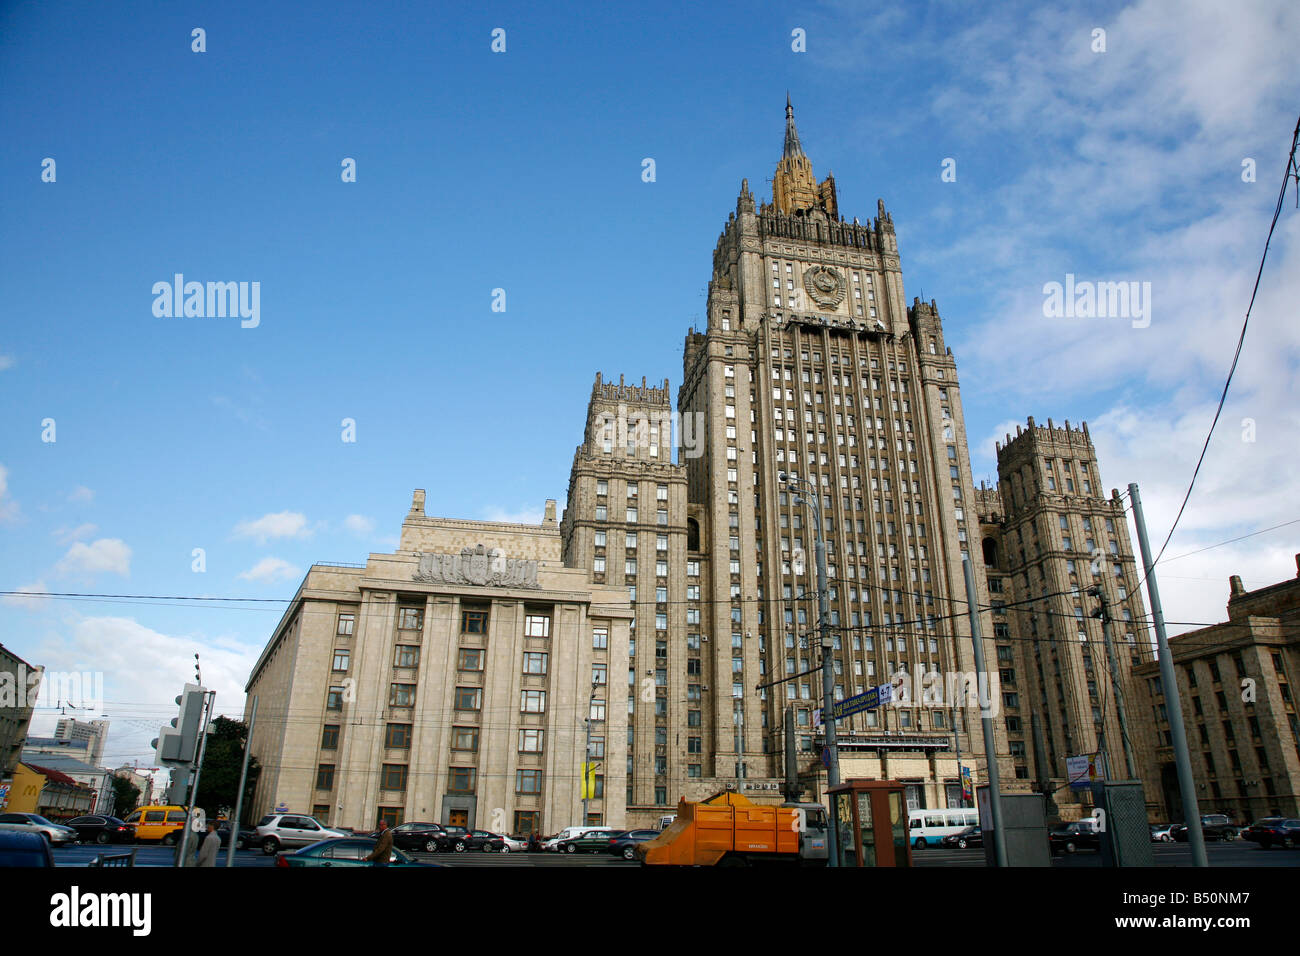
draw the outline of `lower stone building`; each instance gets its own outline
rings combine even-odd
[[[591,765],[586,821],[621,827],[625,821],[625,774],[628,690],[625,680],[631,610],[625,589],[593,584],[589,570],[564,566],[553,500],[541,525],[427,518],[423,491],[416,492],[395,554],[371,554],[363,566],[313,565],[256,664],[247,685],[249,719],[254,696],[259,705],[249,748],[262,765],[251,817],[283,807],[332,825],[369,829],[378,822],[437,822],[510,833],[551,832],[583,821],[582,762],[590,738]]]
[[[1297,578],[1247,592],[1239,575],[1229,578],[1228,621],[1169,638],[1200,813],[1225,813],[1242,824],[1267,815],[1300,816],[1300,718],[1297,714],[1295,689],[1300,678],[1300,558],[1297,554]],[[1148,773],[1147,799],[1159,799],[1161,818],[1176,822],[1184,819],[1174,759],[1167,706],[1157,662],[1148,662],[1133,670],[1140,707],[1136,722],[1144,732],[1155,763]]]

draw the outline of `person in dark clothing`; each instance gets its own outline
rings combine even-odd
[[[393,845],[393,833],[389,828],[386,820],[381,820],[379,824],[377,843],[374,851],[364,859],[376,866],[389,866]]]

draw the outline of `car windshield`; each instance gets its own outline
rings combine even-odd
[[[27,814],[26,816],[28,821],[35,824],[46,825],[53,825],[51,821],[44,817],[38,814]]]

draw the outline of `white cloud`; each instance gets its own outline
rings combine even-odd
[[[44,609],[50,599],[45,597],[29,596],[37,593],[46,592],[47,588],[43,580],[39,580],[33,584],[21,586],[14,590],[19,593],[2,596],[0,603],[30,610]]]
[[[243,688],[261,649],[222,637],[164,634],[129,618],[111,617],[75,617],[59,626],[59,633],[40,642],[23,657],[45,666],[50,671],[102,673],[105,700],[128,703],[126,709],[159,726],[176,714],[174,698],[194,677],[194,654],[199,653],[204,685],[216,692],[216,713],[242,717],[244,695]],[[109,749],[114,766],[135,756],[153,763],[149,741],[157,735],[157,727],[139,727],[116,719],[111,723]]]
[[[0,354],[0,371],[4,371],[12,368],[15,364],[15,359],[9,355]]]
[[[90,523],[84,523],[73,528],[63,527],[55,530],[52,534],[59,543],[65,545],[83,538],[87,538],[94,534],[98,529],[97,525]]]
[[[131,549],[120,539],[98,539],[89,545],[80,542],[74,543],[67,553],[54,567],[55,573],[61,575],[92,575],[105,572],[128,576],[130,568]]]
[[[232,533],[237,537],[245,537],[254,539],[261,543],[273,538],[306,538],[312,534],[304,514],[284,511],[279,513],[269,514],[257,519],[240,521]]]
[[[75,503],[88,503],[94,500],[95,493],[92,489],[79,485],[68,495],[68,500]]]
[[[281,580],[296,580],[302,576],[302,570],[279,558],[267,557],[258,562],[253,568],[238,575],[239,578],[248,580],[270,582]]]
[[[8,470],[4,465],[0,465],[0,522],[12,520],[18,516],[19,508],[17,504],[8,493]]]
[[[484,520],[496,522],[502,522],[540,525],[545,514],[541,509],[531,508],[524,506],[510,512],[503,508],[494,506],[486,509]]]
[[[343,524],[346,529],[356,534],[364,536],[369,534],[374,530],[375,524],[374,520],[368,517],[356,514],[345,517]]]

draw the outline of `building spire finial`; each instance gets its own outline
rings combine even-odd
[[[787,93],[786,116],[786,128],[783,154],[783,158],[801,157],[805,156],[800,143],[793,115],[793,110],[788,91]]]

